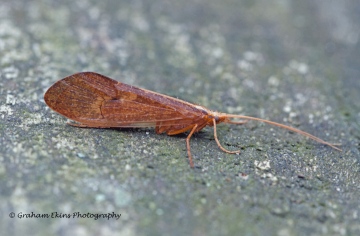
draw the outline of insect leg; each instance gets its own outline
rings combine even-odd
[[[191,168],[194,168],[194,163],[193,165],[192,157],[190,149],[190,139],[193,134],[198,126],[198,124],[195,124],[194,126],[187,137],[186,140],[187,149],[189,161]]]
[[[240,153],[240,150],[235,151],[231,151],[227,150],[223,147],[222,146],[219,141],[217,137],[216,124],[216,123],[215,119],[213,119],[214,135],[215,140],[217,144],[221,150],[227,153],[233,154]]]

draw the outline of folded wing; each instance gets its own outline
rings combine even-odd
[[[157,131],[166,132],[170,130],[179,129],[186,127],[201,119],[204,114],[191,104],[177,99],[125,84],[119,82],[104,76],[91,72],[82,72],[67,77],[55,83],[45,94],[44,98],[46,103],[51,109],[72,120],[79,122],[83,125],[90,127],[157,127]]]

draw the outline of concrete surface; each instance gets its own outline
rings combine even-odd
[[[8,235],[360,235],[360,154],[360,69],[360,3],[354,0],[336,1],[245,0],[149,1],[104,0],[53,1],[37,0],[2,0],[0,6],[0,189],[1,233]],[[48,109],[43,100],[43,93],[58,79],[79,71],[95,71],[123,82],[173,96],[220,111],[261,117],[294,126],[331,142],[342,144],[343,151],[339,152],[290,132],[254,122],[242,126],[224,125],[218,127],[218,135],[223,145],[231,150],[242,149],[241,155],[226,154],[217,147],[210,127],[192,137],[191,144],[196,169],[189,168],[184,135],[173,137],[155,134],[153,129],[129,129],[113,130],[76,128],[66,125],[66,119]],[[96,214],[121,213],[120,219],[94,219]]]

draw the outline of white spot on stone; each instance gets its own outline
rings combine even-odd
[[[271,76],[268,80],[268,84],[275,87],[279,86],[280,83],[278,78],[274,76]]]
[[[264,170],[270,170],[271,168],[270,164],[270,160],[260,161],[256,160],[255,159],[254,164],[257,169]]]

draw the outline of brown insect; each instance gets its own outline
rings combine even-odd
[[[64,116],[79,123],[67,123],[73,126],[81,127],[102,128],[135,127],[155,127],[156,133],[160,134],[165,132],[168,135],[174,135],[190,131],[186,139],[187,150],[190,166],[194,168],[190,147],[190,139],[194,133],[199,131],[207,126],[213,126],[215,140],[220,149],[227,153],[239,153],[240,151],[231,151],[224,149],[217,138],[216,125],[220,123],[237,124],[243,124],[249,120],[253,120],[263,122],[295,132],[340,151],[338,147],[308,133],[292,127],[271,121],[258,118],[240,115],[234,115],[212,111],[202,106],[196,105],[168,96],[122,83],[99,74],[92,72],[82,72],[67,77],[57,82],[48,89],[44,96],[44,100],[50,108]],[[231,118],[236,118],[244,120],[242,121],[232,121]]]

